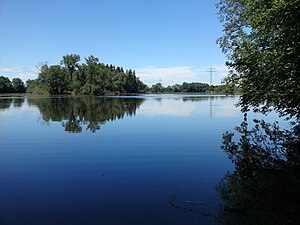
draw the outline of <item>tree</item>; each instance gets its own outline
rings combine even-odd
[[[98,58],[93,56],[94,55],[92,55],[87,58],[85,58],[87,67],[87,76],[89,80],[90,83],[94,83],[94,78],[96,71],[96,67],[97,67],[99,63],[99,59]]]
[[[151,88],[153,92],[158,93],[164,92],[164,88],[161,83],[157,83],[153,85],[152,86]]]
[[[76,54],[72,54],[68,55],[68,54],[65,56],[63,56],[63,60],[61,60],[61,63],[63,66],[64,64],[67,69],[69,74],[70,80],[71,81],[73,81],[73,74],[75,70],[78,66],[79,65],[78,63],[80,60],[80,56]]]
[[[135,71],[130,69],[128,72],[128,74],[126,74],[126,78],[125,87],[124,87],[127,93],[137,93],[138,91],[138,86],[137,79],[135,73]]]
[[[10,79],[8,77],[0,76],[0,93],[7,93],[12,92],[12,87]]]
[[[38,78],[39,81],[44,82],[47,80],[49,70],[49,66],[47,64],[43,64],[39,69],[39,73]]]
[[[245,111],[251,105],[255,110],[267,113],[272,107],[282,115],[294,116],[300,120],[300,59],[299,55],[300,49],[300,27],[299,23],[300,11],[300,0],[255,0],[220,0],[216,5],[219,10],[219,16],[224,28],[224,35],[220,38],[217,41],[228,58],[227,66],[232,70],[227,81],[236,83],[242,89],[242,93],[240,103]]]
[[[143,93],[148,91],[148,86],[141,81],[140,81],[138,77],[137,76],[137,80],[136,78],[138,92]]]
[[[12,82],[12,88],[14,92],[19,93],[25,93],[26,89],[23,81],[19,78],[13,78],[11,84]]]
[[[68,86],[67,80],[62,67],[58,65],[52,65],[54,66],[50,66],[48,72],[47,83],[46,83],[49,89],[49,93],[52,94],[62,94],[66,93],[67,89],[67,84]]]

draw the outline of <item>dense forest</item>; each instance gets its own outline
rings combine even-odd
[[[69,55],[63,56],[60,65],[52,65],[50,66],[46,64],[42,65],[37,79],[27,81],[27,93],[36,94],[61,94],[84,95],[103,95],[129,93],[142,93],[146,91],[147,86],[136,77],[135,71],[130,69],[125,71],[122,67],[117,67],[113,65],[106,65],[98,61],[100,60],[92,55],[86,58],[84,63],[80,63],[80,56],[76,54]]]

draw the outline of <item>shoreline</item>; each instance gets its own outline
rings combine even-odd
[[[149,92],[147,93],[123,93],[113,94],[111,93],[103,95],[72,95],[68,94],[60,95],[45,95],[39,94],[19,93],[0,93],[0,97],[2,98],[11,97],[19,98],[28,97],[85,97],[89,96],[94,97],[116,97],[121,96],[119,97],[126,96],[140,96],[152,94],[161,95],[199,95],[208,96],[213,95],[232,96],[237,96],[241,94],[227,95],[223,93],[216,93],[210,94],[212,93],[198,92],[175,92],[157,93]]]

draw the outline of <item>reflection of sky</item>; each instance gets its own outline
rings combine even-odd
[[[136,112],[140,115],[153,116],[174,116],[181,117],[195,115],[203,116],[222,117],[234,117],[239,115],[240,113],[239,109],[234,106],[237,101],[237,97],[219,98],[208,98],[207,96],[199,97],[192,96],[191,99],[195,100],[190,100],[182,101],[185,96],[167,97],[165,96],[159,99],[152,98],[148,98],[141,106],[138,112]]]
[[[29,106],[25,101],[22,105],[21,107],[16,107],[12,105],[8,108],[1,110],[0,111],[0,122],[10,121],[9,120],[14,117],[22,117],[26,118],[27,117],[34,116],[38,117],[40,114],[39,110],[35,107]]]
[[[0,110],[0,117],[1,119],[5,119],[6,117],[13,116],[17,116],[30,115],[35,114],[33,115],[38,115],[40,114],[38,109],[35,107],[30,106],[25,103],[20,107],[10,106],[8,109]]]
[[[143,105],[139,108],[138,114],[152,116],[159,116],[163,115],[168,116],[188,116],[192,114],[195,114],[196,110],[196,108],[193,103],[191,104],[185,104],[185,105],[184,109],[182,106],[183,102],[178,100],[172,99],[162,99],[160,100],[150,99],[146,101],[145,101]]]

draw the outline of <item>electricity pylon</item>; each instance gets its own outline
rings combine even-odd
[[[210,86],[212,86],[212,74],[213,72],[217,72],[216,69],[211,66],[211,67],[207,69],[209,70],[204,72],[210,72]]]

